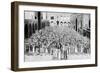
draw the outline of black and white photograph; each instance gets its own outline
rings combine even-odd
[[[52,69],[67,68],[86,67],[98,66],[97,65],[97,7],[95,6],[72,5],[66,4],[56,4],[42,3],[22,2],[16,2],[12,3],[12,27],[11,26],[12,39],[11,60],[11,64],[12,70],[17,71],[36,70]]]
[[[25,10],[24,13],[24,61],[26,62],[43,61],[49,61],[54,60],[52,61],[59,60],[77,60],[77,59],[81,60],[86,59],[90,59],[91,57],[91,49],[90,45],[91,37],[90,38],[91,30],[91,15],[87,13],[80,13],[62,12],[56,12],[38,11],[33,11]]]

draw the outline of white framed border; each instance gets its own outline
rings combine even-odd
[[[47,67],[54,66],[58,66],[69,65],[67,66],[72,65],[78,65],[91,64],[95,64],[95,30],[96,32],[95,27],[95,10],[93,9],[88,9],[74,8],[66,8],[68,7],[64,8],[54,7],[38,6],[33,6],[23,5],[19,5],[19,10],[18,15],[19,13],[18,17],[19,21],[18,19],[19,23],[18,21],[19,27],[19,37],[18,35],[19,39],[17,40],[19,40],[18,44],[19,43],[18,49],[19,49],[18,53],[19,51],[18,57],[19,57],[18,61],[19,65],[19,68],[29,68],[33,67],[31,68],[40,67]],[[67,60],[59,61],[48,61],[34,62],[24,62],[24,10],[37,11],[43,11],[58,12],[65,12],[80,13],[87,13],[91,14],[91,59],[77,60],[69,60],[65,61]]]

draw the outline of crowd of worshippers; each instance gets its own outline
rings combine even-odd
[[[67,47],[68,47],[66,43],[65,46],[63,45],[58,41],[54,41],[48,45],[47,43],[39,43],[38,41],[38,43],[34,45],[30,45],[28,44],[25,52],[27,53],[25,54],[36,55],[36,56],[39,55],[41,56],[46,55],[51,55],[52,57],[52,59],[58,59],[59,60],[63,59],[67,59],[67,55],[68,51],[67,53]]]
[[[44,55],[48,55],[52,56],[53,59],[58,59],[62,60],[63,59],[67,59],[69,54],[82,53],[89,53],[90,51],[90,46],[89,39],[86,39],[85,37],[85,39],[81,36],[75,31],[69,28],[66,32],[66,30],[64,31],[62,32],[64,33],[60,33],[56,30],[53,30],[56,28],[52,28],[51,27],[43,29],[39,31],[38,31],[34,34],[25,42],[24,41],[25,45],[24,43],[25,47],[25,54],[30,55],[37,55],[35,56],[40,55],[40,56]]]
[[[63,44],[59,41],[54,41],[50,43],[49,43],[45,41],[44,43],[42,42],[43,43],[39,42],[38,42],[35,44],[27,44],[26,47],[25,53],[28,55],[32,55],[39,56],[37,55],[42,56],[48,55],[52,56],[52,59],[63,60],[63,59],[66,60],[67,59],[69,54],[81,53],[85,52],[83,53],[88,53],[89,49],[90,48],[82,48],[81,46],[77,45],[77,47],[73,46],[72,46],[68,43]]]

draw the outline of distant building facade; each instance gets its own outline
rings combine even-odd
[[[34,12],[30,11],[25,11],[25,22],[24,20],[25,26],[25,38],[29,38],[32,34],[33,32],[34,34],[36,30],[37,31],[41,29],[46,27],[47,26],[66,26],[72,28],[76,31],[80,33],[81,35],[86,36],[90,38],[90,14],[75,13],[67,13],[53,12],[42,12],[32,11]]]

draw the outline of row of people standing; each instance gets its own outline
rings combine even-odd
[[[89,49],[90,48],[85,48],[84,46],[79,44],[77,45],[72,45],[68,43],[62,44],[61,42],[57,41],[53,41],[48,43],[48,40],[47,43],[45,39],[45,43],[41,42],[37,42],[36,44],[30,44],[32,45],[29,44],[25,46],[27,46],[25,52],[26,53],[28,53],[36,55],[51,55],[53,59],[57,59],[61,60],[64,59],[68,59],[68,55],[71,54],[73,54],[78,53],[76,54],[84,53],[88,53]]]
[[[62,60],[63,59],[67,59],[67,47],[64,47],[61,43],[52,42],[52,43],[48,45],[50,46],[47,46],[43,44],[41,45],[42,44],[30,45],[26,45],[29,47],[27,47],[25,52],[28,54],[28,53],[36,55],[41,55],[41,56],[45,54],[45,55],[49,55],[52,56],[52,59]]]

